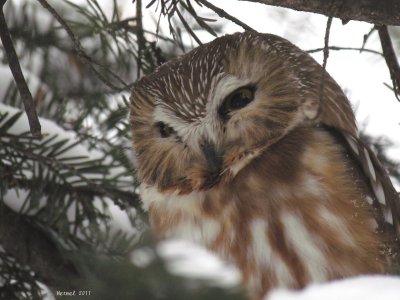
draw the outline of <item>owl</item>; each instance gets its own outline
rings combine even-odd
[[[299,289],[312,282],[321,282],[361,274],[385,272],[388,268],[390,251],[394,251],[400,231],[400,200],[385,171],[372,151],[360,140],[351,106],[343,91],[313,58],[283,38],[269,34],[245,32],[221,37],[159,67],[154,73],[142,78],[134,85],[131,97],[131,119],[134,147],[143,206],[148,212],[152,231],[158,239],[178,238],[189,240],[204,246],[224,259],[236,265],[242,275],[243,283],[251,299],[260,299],[270,290],[277,287]]]

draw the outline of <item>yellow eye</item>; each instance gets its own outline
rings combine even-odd
[[[248,86],[240,88],[232,93],[228,96],[226,98],[221,106],[218,111],[218,112],[222,119],[226,120],[230,118],[229,113],[233,111],[238,110],[248,105],[254,98],[255,89],[254,86]]]

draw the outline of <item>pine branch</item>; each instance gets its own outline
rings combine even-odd
[[[89,67],[99,79],[111,89],[117,91],[121,91],[129,89],[131,86],[126,83],[116,74],[110,70],[105,68],[101,65],[94,62],[89,55],[87,55],[82,46],[79,40],[69,26],[65,21],[51,5],[45,0],[37,0],[44,8],[48,10],[64,29],[73,43],[76,51],[78,55],[86,65],[90,66]],[[111,82],[104,76],[95,68],[94,69],[93,63],[104,69],[116,80],[123,86],[118,86]]]
[[[24,160],[28,159],[32,161],[40,164],[44,167],[50,170],[62,180],[63,184],[68,187],[68,190],[75,195],[82,195],[87,193],[91,195],[91,197],[108,197],[116,202],[115,203],[123,207],[122,203],[126,203],[141,211],[141,206],[138,198],[136,194],[118,189],[117,187],[111,186],[106,184],[107,180],[102,180],[98,183],[93,179],[87,177],[82,173],[86,170],[82,166],[79,170],[78,166],[83,165],[85,161],[81,162],[75,167],[71,162],[65,163],[62,161],[52,157],[47,154],[41,155],[36,153],[31,149],[16,143],[15,136],[11,143],[0,139],[0,145],[4,148],[9,148],[16,152],[16,154],[21,154]],[[73,181],[72,183],[67,179],[75,175],[79,180],[79,186],[74,186]],[[16,182],[13,177],[14,184]],[[118,202],[119,199],[123,201]]]
[[[43,176],[36,179],[44,185],[49,182],[56,185],[61,184],[69,190],[69,194],[74,198],[78,198],[83,195],[87,195],[91,198],[98,197],[108,197],[121,207],[131,206],[141,212],[141,206],[137,195],[132,191],[135,185],[130,163],[125,157],[118,158],[119,153],[112,153],[115,145],[96,139],[97,149],[106,152],[101,146],[110,147],[110,153],[102,157],[94,159],[87,157],[67,156],[65,153],[80,145],[91,136],[71,141],[67,139],[56,139],[58,135],[51,135],[40,141],[30,138],[24,134],[14,134],[9,131],[21,116],[21,111],[9,116],[8,112],[0,115],[0,166],[10,166],[11,174],[8,179],[3,176],[7,174],[0,174],[0,182],[7,180],[16,184],[16,182],[26,182],[25,187],[36,188],[28,183],[33,180],[33,176]],[[106,122],[110,128],[117,128],[116,122],[125,116],[125,110],[117,109],[110,116]],[[48,177],[50,172],[55,177],[51,181]],[[107,155],[113,157],[113,161],[107,161]],[[36,171],[38,167],[43,168],[43,172]],[[32,175],[27,177],[23,174],[27,172]],[[112,174],[115,169],[119,169],[118,173]],[[61,187],[56,190],[62,191]],[[56,202],[57,198],[51,201]]]

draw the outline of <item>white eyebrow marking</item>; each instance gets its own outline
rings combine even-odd
[[[219,73],[213,80],[211,87],[211,91],[207,100],[207,115],[215,116],[213,115],[217,113],[218,109],[225,97],[238,88],[247,85],[252,82],[249,80],[244,80],[230,74],[224,73]]]

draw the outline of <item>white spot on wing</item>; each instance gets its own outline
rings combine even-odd
[[[387,207],[383,207],[383,214],[386,222],[391,223],[389,224],[393,224],[393,218],[391,210]]]
[[[373,198],[369,196],[366,196],[365,199],[366,200],[368,204],[372,205],[373,203]]]
[[[384,192],[383,187],[380,181],[379,180],[377,181],[372,183],[372,186],[376,197],[381,204],[386,205],[386,201]]]
[[[374,181],[376,181],[376,177],[375,170],[372,163],[368,152],[366,148],[364,148],[364,152],[367,163],[368,168],[371,175]]]
[[[351,136],[346,134],[344,136],[346,140],[351,148],[355,153],[358,157],[359,156],[359,152],[357,144],[354,140],[355,139]]]

